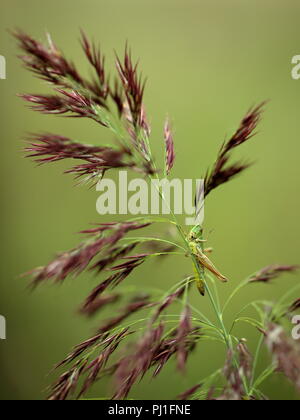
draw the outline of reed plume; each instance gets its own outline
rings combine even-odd
[[[232,300],[242,289],[258,283],[269,283],[280,275],[295,273],[299,267],[295,265],[274,264],[259,270],[238,284],[224,305],[220,304],[219,293],[211,273],[221,277],[207,256],[212,250],[204,247],[203,226],[197,226],[188,235],[175,216],[164,221],[176,228],[176,237],[170,241],[170,235],[147,236],[146,230],[162,221],[152,217],[97,224],[80,232],[84,237],[77,246],[58,255],[47,264],[29,272],[33,287],[51,281],[56,283],[89,271],[94,273],[98,284],[94,286],[79,308],[81,315],[96,317],[104,307],[115,308],[113,317],[97,322],[97,334],[77,345],[55,368],[65,370],[52,386],[49,394],[49,400],[64,400],[70,398],[83,398],[99,380],[106,376],[111,376],[114,387],[111,399],[127,399],[134,384],[139,384],[147,374],[156,379],[170,360],[174,361],[179,372],[185,374],[189,357],[205,339],[221,342],[225,349],[223,366],[179,395],[178,399],[235,400],[267,399],[259,388],[264,381],[279,370],[300,390],[299,373],[299,353],[296,345],[286,335],[284,327],[288,317],[300,308],[299,299],[291,303],[288,295],[277,302],[266,302],[258,298],[248,305],[257,311],[258,317],[242,317],[245,307],[236,315],[230,329],[224,319],[224,315]],[[26,156],[41,164],[52,163],[66,159],[73,162],[66,172],[86,181],[96,182],[112,170],[127,169],[139,174],[150,181],[159,180],[161,174],[170,175],[175,164],[175,140],[169,119],[165,124],[161,141],[165,150],[163,168],[158,168],[151,149],[153,139],[144,101],[146,82],[132,56],[131,49],[127,45],[123,57],[115,56],[116,74],[112,82],[108,75],[105,58],[100,48],[82,32],[81,45],[86,59],[93,72],[91,80],[83,77],[76,67],[54,43],[48,34],[48,44],[43,44],[20,30],[14,33],[22,52],[20,58],[25,67],[51,87],[51,94],[24,93],[19,96],[36,112],[69,117],[84,118],[97,123],[104,134],[109,131],[114,134],[115,143],[91,145],[88,140],[83,142],[52,133],[39,133],[30,135],[25,150]],[[214,163],[204,176],[204,196],[231,180],[250,166],[242,161],[230,163],[233,151],[254,137],[265,107],[264,103],[249,110],[243,118],[236,131],[221,147]],[[124,283],[130,283],[130,274],[139,272],[139,267],[165,256],[189,259],[192,272],[184,278],[174,281],[171,288],[157,293],[124,289]],[[234,328],[238,322],[246,322],[261,332],[261,337],[254,356],[250,353],[245,338],[236,336]],[[189,297],[197,288],[212,304],[214,319],[202,312],[201,299],[198,308],[192,305]],[[256,371],[262,344],[265,339],[272,356],[271,364],[262,374]],[[201,191],[196,193],[196,207],[199,211]],[[128,321],[133,314],[140,314],[141,318]],[[139,235],[142,230],[143,236],[129,236],[134,232]],[[198,366],[201,377],[201,362]]]

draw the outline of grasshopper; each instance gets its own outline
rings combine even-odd
[[[227,282],[228,281],[226,277],[222,275],[219,271],[205,254],[205,252],[210,252],[210,250],[203,250],[203,242],[206,242],[203,239],[203,228],[199,225],[195,225],[191,230],[187,237],[187,241],[188,241],[191,252],[196,258],[202,269],[202,275],[199,274],[195,266],[196,279],[196,283],[199,291],[203,296],[205,293],[205,281],[204,270],[205,268],[213,274],[220,280],[223,282]]]

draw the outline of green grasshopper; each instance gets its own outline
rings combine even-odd
[[[204,296],[205,292],[205,279],[204,270],[205,268],[215,275],[217,278],[223,282],[228,282],[227,278],[223,276],[210,260],[205,254],[205,252],[210,252],[210,249],[203,250],[203,242],[206,242],[203,239],[203,228],[199,225],[195,225],[191,230],[187,237],[187,241],[188,241],[191,252],[196,258],[202,269],[201,276],[195,266],[196,281],[197,287],[200,293]]]

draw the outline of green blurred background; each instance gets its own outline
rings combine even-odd
[[[47,375],[54,363],[62,359],[71,347],[91,335],[99,323],[99,319],[84,320],[76,312],[76,308],[96,281],[92,275],[83,275],[60,286],[45,285],[31,294],[26,288],[27,282],[19,274],[47,262],[57,251],[69,249],[79,241],[77,231],[100,219],[95,208],[97,192],[84,187],[75,187],[72,177],[62,174],[66,164],[39,167],[22,157],[23,137],[28,132],[48,131],[61,134],[90,143],[107,142],[107,133],[89,121],[65,119],[37,114],[26,108],[16,93],[40,93],[48,90],[45,86],[22,68],[18,61],[16,43],[7,31],[19,27],[43,41],[46,30],[50,32],[55,42],[87,73],[87,68],[78,41],[80,28],[99,41],[108,58],[108,66],[112,69],[114,49],[121,52],[127,39],[140,61],[143,73],[148,76],[146,104],[153,128],[153,145],[158,161],[162,152],[162,126],[167,113],[174,123],[177,158],[174,176],[185,178],[199,178],[213,161],[224,136],[231,134],[249,106],[266,99],[270,100],[256,138],[235,154],[257,162],[246,174],[212,194],[206,205],[206,229],[211,230],[210,243],[215,249],[214,260],[232,282],[219,288],[224,299],[239,281],[257,269],[274,262],[299,263],[299,223],[300,83],[291,78],[291,57],[300,53],[299,0],[150,0],[96,0],[74,1],[2,0],[0,52],[7,59],[7,80],[1,80],[1,163],[2,219],[0,313],[7,318],[7,341],[0,341],[0,399],[45,399],[45,388],[53,378]],[[144,399],[170,399],[189,386],[194,384],[224,362],[224,349],[214,344],[202,344],[190,361],[187,378],[176,373],[172,362],[156,381],[145,380],[132,391],[131,398]],[[187,261],[174,259],[166,260],[158,266],[149,263],[126,281],[139,285],[168,288],[190,270]],[[251,299],[262,298],[276,299],[297,282],[299,278],[286,276],[269,286],[248,287],[232,304],[227,320]],[[280,376],[267,382],[262,389],[273,399],[298,399],[291,386]],[[237,336],[249,338],[249,346],[253,349],[260,333],[242,324],[236,331]],[[94,388],[91,397],[107,396],[107,384],[103,383]],[[192,301],[204,311],[210,311],[208,302],[196,294]],[[267,353],[260,359],[260,369],[265,366]]]

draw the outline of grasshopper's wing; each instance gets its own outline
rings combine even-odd
[[[191,248],[198,260],[202,265],[212,273],[220,280],[223,282],[227,282],[228,281],[226,277],[222,275],[219,271],[210,260],[202,251],[199,245],[195,245]]]

